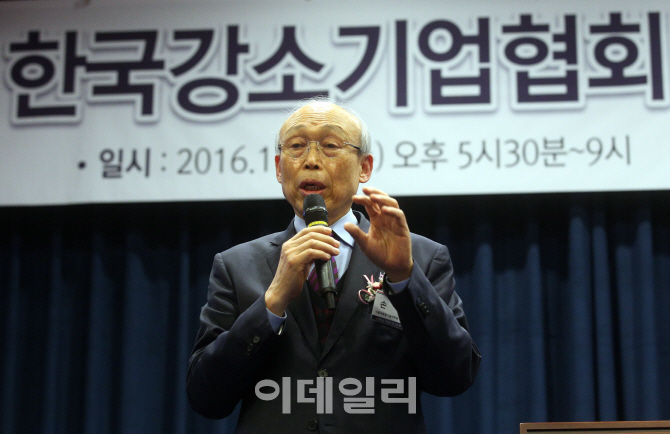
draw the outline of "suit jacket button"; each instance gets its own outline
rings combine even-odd
[[[254,349],[254,345],[251,343],[250,343],[247,348],[247,351],[250,352]]]
[[[428,306],[425,305],[420,298],[417,298],[417,300],[416,304],[419,309],[420,312],[424,319],[425,318],[429,315],[430,312]]]
[[[315,420],[311,420],[307,423],[307,427],[310,431],[314,431],[316,430],[318,426],[318,422]]]
[[[326,369],[324,368],[318,370],[318,376],[321,377],[327,377],[328,375],[328,373]]]
[[[260,337],[258,336],[254,336],[253,341],[253,343],[257,343],[256,344],[260,342]]]

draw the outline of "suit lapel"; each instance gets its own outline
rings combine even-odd
[[[317,329],[311,302],[309,296],[307,284],[305,283],[299,296],[289,304],[288,310],[295,320],[304,337],[317,359],[321,353],[321,346],[319,342]],[[281,255],[281,248],[284,242],[294,236],[296,232],[292,220],[286,231],[278,234],[270,243],[275,247],[267,258],[273,277],[276,273]]]
[[[361,250],[355,243],[347,269],[343,277],[344,279],[342,291],[335,316],[321,354],[320,360],[323,359],[332,348],[343,332],[357,309],[366,309],[358,301],[358,290],[365,288],[365,282],[364,275],[374,275],[375,280],[381,270],[369,260]],[[369,221],[363,216],[359,214],[359,226],[364,232],[368,232],[370,225]]]

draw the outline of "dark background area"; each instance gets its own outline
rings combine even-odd
[[[520,422],[670,419],[670,320],[670,192],[620,192],[606,193],[422,197],[398,198],[412,231],[448,245],[454,262],[458,292],[463,300],[473,336],[484,357],[475,386],[457,398],[422,397],[430,432],[516,434]],[[236,202],[112,204],[0,208],[0,433],[231,433],[235,420],[208,421],[189,409],[185,394],[185,377],[214,254],[239,243],[286,228],[293,214],[285,200]]]

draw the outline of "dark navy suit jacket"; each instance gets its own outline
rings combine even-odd
[[[343,288],[331,328],[324,345],[320,344],[307,284],[299,297],[290,304],[283,330],[277,335],[270,326],[263,295],[272,281],[279,262],[282,244],[296,233],[292,222],[286,230],[236,246],[215,256],[209,284],[207,304],[201,309],[201,325],[190,361],[187,383],[188,400],[197,412],[209,418],[224,418],[243,400],[236,433],[357,433],[426,432],[419,397],[421,390],[439,396],[452,396],[464,392],[474,381],[481,358],[469,331],[461,300],[455,291],[452,264],[446,247],[412,233],[414,267],[408,286],[398,294],[388,295],[402,323],[402,330],[371,320],[370,307],[357,302],[358,290],[366,287],[364,276],[379,276],[380,270],[355,245],[342,284]],[[355,398],[366,398],[366,377],[374,377],[374,414],[350,414],[345,409],[344,395],[340,391],[340,381],[351,378],[359,380],[364,388]],[[402,379],[407,390],[409,377],[415,377],[417,386],[417,413],[409,415],[409,406],[403,403],[382,401],[382,388],[394,387],[380,382],[385,379]],[[305,398],[315,398],[308,389],[315,389],[318,376],[332,379],[332,413],[319,412],[316,402],[298,402],[298,380],[307,380]],[[264,400],[257,397],[257,385],[262,380],[273,380],[280,388],[265,387],[258,390],[267,394],[281,390],[276,399]],[[357,212],[360,228],[367,232],[371,223]],[[283,413],[287,408],[286,396],[290,401],[290,413]]]

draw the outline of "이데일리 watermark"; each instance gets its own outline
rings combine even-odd
[[[375,406],[375,377],[365,377],[365,387],[362,382],[355,378],[345,378],[338,383],[338,391],[343,395],[344,411],[350,414],[374,414]],[[318,377],[314,379],[295,379],[296,397],[296,404],[311,403],[316,404],[317,414],[333,414],[333,377]],[[416,414],[416,377],[409,377],[405,379],[381,379],[381,401],[385,403],[393,403],[408,404],[408,414]],[[270,401],[275,399],[281,394],[283,414],[290,414],[292,402],[291,398],[292,386],[290,377],[282,377],[281,387],[277,382],[269,379],[261,380],[256,384],[255,393],[258,398],[265,401]]]

